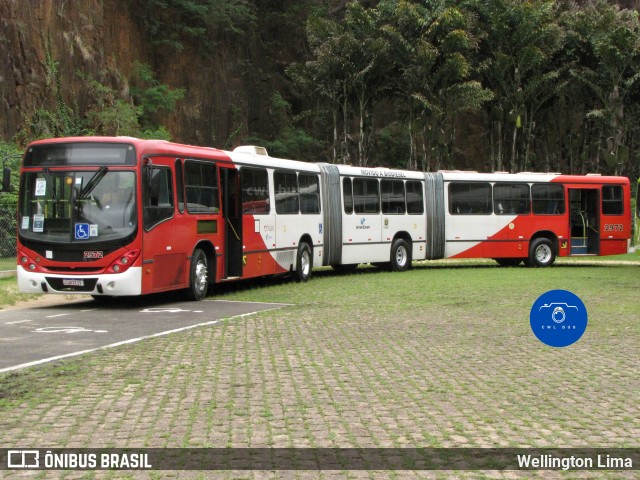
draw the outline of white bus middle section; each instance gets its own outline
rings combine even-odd
[[[559,174],[481,174],[474,172],[446,172],[427,173],[381,168],[371,168],[342,165],[314,164],[240,152],[227,152],[239,167],[267,168],[272,209],[270,214],[254,216],[256,224],[255,233],[259,231],[265,245],[278,264],[285,269],[296,268],[296,250],[302,235],[311,236],[313,245],[314,265],[348,264],[389,262],[393,240],[399,236],[411,238],[412,260],[454,257],[490,238],[513,222],[518,215],[477,215],[451,214],[449,208],[449,184],[453,182],[487,182],[493,184],[502,182],[525,183],[529,184],[549,182]],[[348,178],[353,180],[359,178],[386,180],[418,181],[422,184],[423,214],[345,213],[343,189],[343,181]],[[320,197],[321,213],[316,215],[276,215],[275,210],[275,196],[273,174],[277,170],[291,171],[318,174],[320,183]],[[445,243],[437,255],[428,256],[430,237],[429,226],[439,223],[443,236],[437,241]],[[427,176],[437,177],[441,183],[440,190],[430,191],[426,188]],[[340,230],[331,247],[330,229]],[[429,220],[429,215],[440,217],[434,222]],[[332,202],[328,197],[332,195],[340,197]],[[339,183],[331,187],[326,185],[332,181]],[[429,202],[440,205],[435,209],[430,206]],[[333,168],[332,174],[327,174],[327,167]],[[339,253],[330,253],[332,249],[339,249]]]

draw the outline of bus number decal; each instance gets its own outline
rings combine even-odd
[[[612,232],[617,231],[615,232],[620,232],[624,231],[623,225],[621,224],[605,224],[604,227],[604,231],[607,232]]]

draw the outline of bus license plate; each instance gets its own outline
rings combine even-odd
[[[84,285],[84,280],[78,279],[63,279],[62,282],[63,286],[70,286],[83,287]]]

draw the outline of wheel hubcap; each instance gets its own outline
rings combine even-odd
[[[199,261],[196,267],[196,271],[195,286],[198,292],[202,292],[207,286],[207,264],[203,261]]]
[[[397,265],[402,267],[406,264],[407,260],[408,257],[406,248],[402,246],[401,246],[397,249],[396,254],[396,261]]]
[[[546,263],[550,261],[552,254],[551,249],[546,245],[540,245],[536,250],[536,260],[540,263]]]
[[[310,260],[308,251],[304,251],[302,254],[301,259],[301,272],[302,272],[304,276],[308,275],[310,268]]]

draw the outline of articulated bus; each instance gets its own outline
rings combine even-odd
[[[415,260],[447,258],[493,258],[501,265],[551,266],[557,256],[618,254],[627,252],[631,234],[630,181],[623,177],[457,172],[430,173],[273,159],[262,147],[238,147],[232,152],[129,137],[80,137],[37,141],[28,146],[23,159],[18,206],[18,282],[21,293],[88,293],[96,298],[135,295],[184,289],[193,300],[203,299],[212,284],[269,275],[291,274],[299,281],[307,281],[314,266],[330,266],[346,272],[366,262],[401,272]]]

